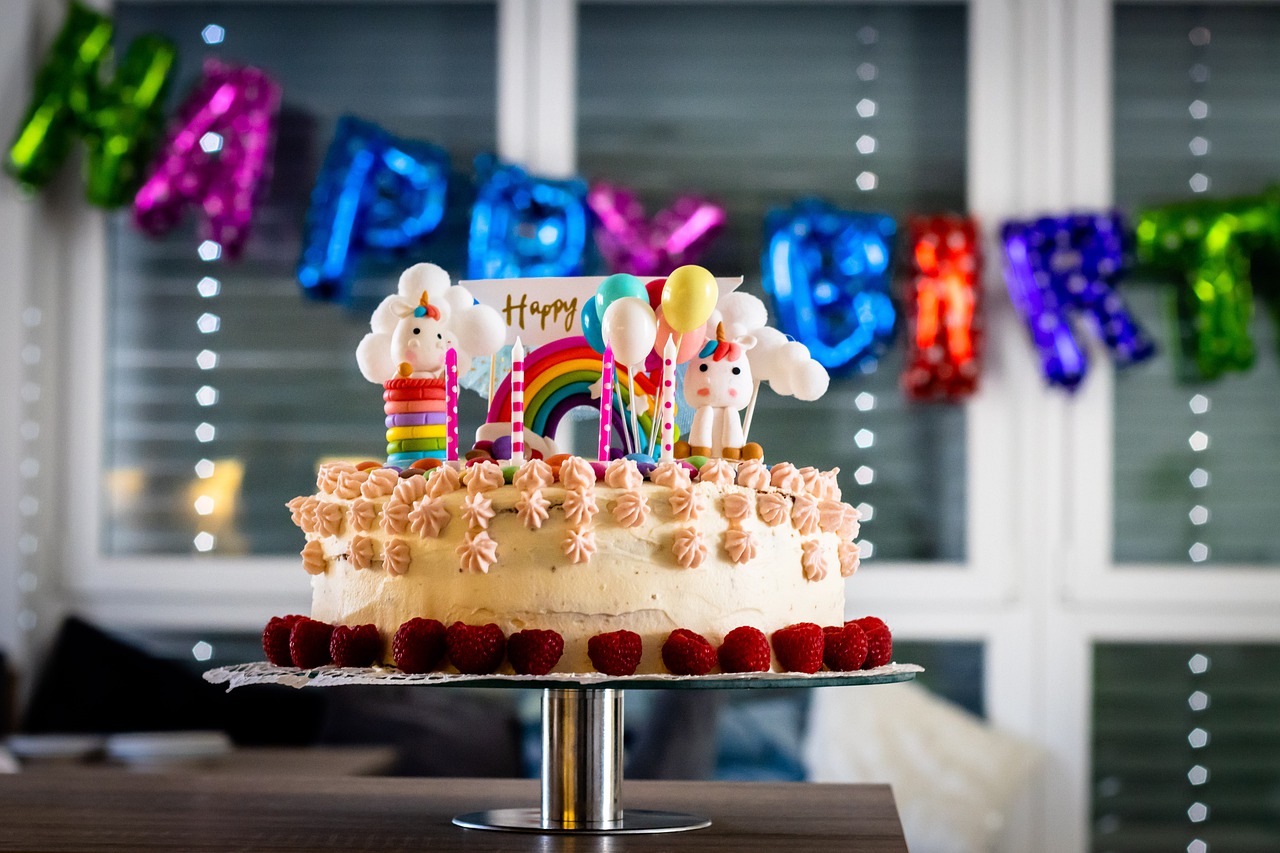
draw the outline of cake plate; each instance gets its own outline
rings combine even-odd
[[[209,670],[203,677],[211,683],[228,684],[228,690],[251,684],[273,683],[299,687],[319,687],[361,684],[542,689],[542,735],[541,806],[495,809],[458,815],[452,822],[462,828],[545,834],[640,834],[667,833],[703,828],[712,822],[706,817],[666,811],[623,809],[621,803],[623,724],[623,694],[625,689],[741,689],[846,686],[894,683],[911,680],[924,669],[914,664],[892,664],[857,672],[723,674],[702,676],[645,675],[613,677],[596,674],[559,674],[550,676],[422,674],[406,674],[393,669],[324,667],[308,670],[253,663]]]

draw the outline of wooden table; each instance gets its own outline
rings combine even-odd
[[[623,803],[629,808],[678,809],[710,816],[711,828],[669,835],[566,837],[463,830],[449,823],[453,815],[485,808],[536,805],[540,791],[534,780],[269,777],[214,775],[169,776],[88,771],[78,774],[22,774],[0,777],[0,851],[76,853],[170,851],[197,853],[212,851],[419,851],[724,851],[728,853],[829,851],[879,853],[907,851],[890,788],[882,785],[841,785],[625,781]]]

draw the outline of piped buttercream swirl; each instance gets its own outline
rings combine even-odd
[[[457,547],[456,552],[460,559],[460,565],[463,570],[474,573],[487,573],[490,566],[496,561],[497,543],[491,538],[487,532],[482,531],[474,534],[468,533],[465,538],[463,543]]]
[[[593,530],[588,527],[581,529],[570,529],[566,531],[566,535],[562,542],[563,551],[573,564],[588,562],[597,549]]]
[[[336,496],[345,500],[352,500],[360,495],[363,484],[369,477],[369,470],[352,469],[348,471],[341,471],[337,478],[335,492]]]
[[[407,478],[399,479],[392,492],[391,501],[401,503],[411,507],[413,503],[419,500],[426,494],[427,488],[426,478],[420,475],[416,475]]]
[[[795,497],[792,512],[792,520],[797,530],[803,535],[809,536],[818,532],[820,527],[820,514],[817,499],[810,494],[802,493]]]
[[[528,492],[543,489],[551,485],[554,481],[554,474],[550,465],[541,459],[530,459],[523,464],[515,474],[513,478],[513,485],[522,492]]]
[[[619,525],[624,528],[633,528],[643,524],[650,514],[650,505],[639,489],[624,492],[618,496],[613,506],[612,513]]]
[[[735,485],[735,473],[733,467],[723,459],[713,459],[706,462],[699,470],[699,482],[721,487]]]
[[[607,486],[618,489],[639,489],[643,481],[643,476],[640,472],[635,461],[627,459],[615,459],[607,466],[604,479]]]
[[[820,497],[831,500],[839,501],[842,497],[842,491],[838,483],[838,474],[840,469],[838,467],[822,473],[820,480],[822,485],[822,492]]]
[[[403,534],[408,527],[410,515],[412,511],[412,505],[398,500],[393,499],[385,505],[381,520],[381,529],[389,536]]]
[[[286,506],[289,510],[291,515],[291,520],[296,526],[301,527],[302,521],[302,511],[306,501],[310,499],[310,496],[298,496],[287,502]]]
[[[484,492],[477,492],[468,495],[464,500],[462,514],[470,528],[487,529],[490,521],[495,515],[491,499]]]
[[[669,501],[673,516],[677,520],[685,522],[696,521],[704,507],[704,500],[700,492],[694,490],[691,485],[681,488],[674,489],[671,493]]]
[[[367,479],[361,486],[361,495],[367,499],[374,499],[391,494],[400,479],[398,474],[394,469],[386,468],[370,469]]]
[[[462,477],[467,487],[468,494],[472,495],[493,490],[504,485],[505,479],[501,469],[495,462],[485,461],[466,467]]]
[[[708,551],[704,538],[699,530],[693,527],[677,529],[673,539],[672,552],[677,563],[683,568],[688,569],[697,568],[705,561]]]
[[[566,519],[574,528],[583,528],[590,525],[599,508],[593,489],[574,488],[566,493],[563,504]]]
[[[441,497],[458,489],[461,481],[459,473],[453,468],[447,465],[443,465],[434,469],[427,481],[426,488],[426,494],[435,497]]]
[[[549,516],[549,502],[543,495],[541,489],[534,489],[524,492],[516,504],[517,515],[526,528],[530,530],[538,530]]]
[[[788,462],[781,462],[770,469],[770,484],[774,487],[793,494],[799,493],[804,488],[804,479],[794,465]]]
[[[757,509],[761,519],[765,524],[772,527],[780,525],[789,519],[791,507],[789,498],[779,492],[765,492],[758,495]]]
[[[368,532],[372,530],[378,519],[378,510],[377,505],[374,501],[363,498],[357,498],[351,502],[349,510],[349,524],[354,531],[361,532]]]
[[[326,561],[321,543],[317,540],[311,540],[306,543],[301,552],[304,570],[309,574],[316,575],[323,573],[326,568]]]
[[[383,552],[383,561],[385,569],[390,574],[396,576],[407,574],[411,557],[409,545],[403,539],[389,539],[384,543]]]
[[[804,575],[808,581],[819,581],[824,579],[828,574],[827,558],[821,542],[815,538],[802,541],[802,553],[801,562]]]
[[[860,563],[860,550],[857,543],[849,541],[840,543],[838,550],[838,555],[840,566],[841,577],[848,577],[852,575],[858,570]]]
[[[758,544],[752,534],[748,531],[736,528],[732,528],[726,531],[724,538],[725,550],[731,560],[736,564],[744,564],[757,556],[758,552]]]
[[[667,460],[658,464],[650,475],[650,481],[658,485],[673,489],[686,488],[691,482],[689,471],[682,463],[672,460]]]
[[[437,538],[450,522],[452,517],[441,498],[425,496],[415,504],[408,517],[410,527],[415,534],[423,538]]]
[[[321,536],[336,536],[340,533],[345,516],[342,505],[336,502],[324,501],[318,503],[315,509],[315,522],[316,532]]]
[[[374,540],[370,537],[357,534],[352,537],[349,547],[349,560],[354,569],[361,570],[368,569],[372,564],[374,549]]]
[[[762,491],[770,485],[770,479],[769,472],[759,460],[753,459],[745,462],[739,466],[737,473],[737,484],[744,487],[758,491]]]
[[[301,505],[299,511],[299,527],[306,533],[314,533],[318,532],[318,528],[317,509],[320,504],[319,498],[312,496],[306,498]]]
[[[595,471],[590,462],[579,456],[570,456],[562,462],[559,472],[559,479],[566,489],[585,489],[593,487],[596,481]]]
[[[726,519],[732,522],[741,523],[751,516],[753,510],[751,493],[742,491],[731,491],[725,493],[722,500],[723,512]]]

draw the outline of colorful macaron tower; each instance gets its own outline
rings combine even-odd
[[[447,404],[444,378],[397,377],[383,383],[384,409],[385,413],[387,465],[406,469],[420,459],[445,459],[447,440]]]

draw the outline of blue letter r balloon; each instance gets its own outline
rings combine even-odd
[[[818,200],[803,200],[788,210],[771,212],[766,219],[766,246],[762,264],[765,290],[771,295],[780,329],[808,347],[812,356],[829,370],[836,371],[871,366],[893,339],[896,312],[889,297],[891,245],[897,227],[892,218],[884,215],[842,211]]]

